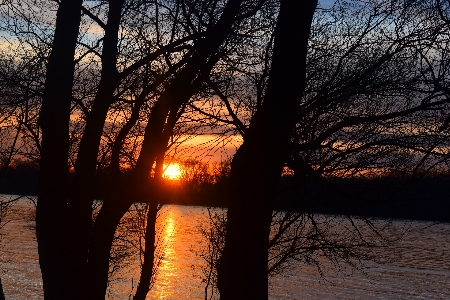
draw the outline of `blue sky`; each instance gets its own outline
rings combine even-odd
[[[329,7],[337,0],[319,0],[319,5],[322,7]]]

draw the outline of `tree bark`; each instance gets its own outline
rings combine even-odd
[[[156,194],[153,200],[149,203],[147,217],[145,236],[144,263],[142,264],[140,280],[135,294],[132,300],[145,300],[148,292],[150,289],[151,281],[154,274],[155,247],[156,227],[156,220],[158,209],[158,203],[161,202],[162,192],[162,179],[164,160],[165,146],[160,152],[156,161],[155,174],[154,178],[156,182],[154,194]]]
[[[276,28],[271,70],[266,94],[262,105],[252,120],[243,144],[237,152],[231,164],[229,203],[225,249],[220,262],[218,284],[221,299],[268,299],[268,280],[267,271],[269,234],[274,200],[276,196],[278,185],[291,136],[305,84],[306,72],[306,59],[308,39],[313,16],[318,0],[299,1],[295,0],[282,0]]]
[[[67,268],[66,235],[67,171],[69,139],[69,131],[70,109],[74,70],[74,57],[81,16],[82,0],[64,0],[60,2],[57,14],[53,44],[47,67],[45,86],[39,122],[42,130],[39,191],[36,215],[36,232],[38,244],[39,260],[42,273],[45,300],[60,299],[66,299],[71,290],[72,274]]]
[[[116,66],[117,56],[118,34],[124,0],[115,0],[109,2],[108,20],[105,29],[105,33],[103,41],[101,78],[90,114],[87,117],[86,126],[80,143],[75,166],[75,175],[71,193],[68,204],[68,229],[69,243],[68,252],[70,268],[77,280],[74,282],[76,289],[80,294],[73,296],[78,299],[84,298],[83,292],[85,288],[83,283],[86,279],[88,252],[90,234],[92,227],[92,208],[93,192],[95,189],[95,177],[98,151],[105,121],[112,97],[117,84],[117,73]]]
[[[5,296],[3,290],[2,282],[1,281],[1,277],[0,279],[0,300],[5,300]]]
[[[122,217],[127,211],[132,203],[129,198],[123,195],[122,201],[106,201],[104,202],[93,226],[91,240],[89,251],[89,259],[87,269],[87,277],[85,299],[90,300],[104,300],[106,292],[108,280],[110,252],[116,229]],[[135,187],[134,185],[129,188]]]

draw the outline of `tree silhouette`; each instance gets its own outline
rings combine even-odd
[[[267,269],[281,270],[283,264],[304,254],[297,248],[293,255],[273,260],[270,251],[271,224],[279,230],[278,239],[301,223],[302,214],[289,214],[287,220],[272,216],[281,171],[287,166],[300,179],[330,183],[330,178],[355,178],[366,173],[397,171],[400,163],[412,174],[419,175],[448,166],[446,151],[448,104],[448,80],[445,7],[419,1],[343,2],[314,15],[317,1],[296,2],[292,0],[272,1],[216,0],[164,1],[120,0],[96,3],[65,0],[59,2],[36,4],[32,1],[22,1],[23,8],[8,0],[2,8],[2,39],[11,51],[3,50],[0,62],[1,105],[3,136],[5,165],[9,164],[17,153],[42,162],[37,218],[37,232],[45,295],[48,299],[103,299],[107,287],[111,247],[119,221],[135,201],[149,204],[144,265],[136,299],[146,298],[153,270],[156,209],[165,196],[159,182],[167,149],[178,144],[177,137],[210,130],[227,138],[239,133],[244,140],[231,165],[229,208],[224,252],[219,265],[218,283],[222,299],[267,298]],[[101,172],[108,191],[94,222],[91,208],[98,189],[97,175]],[[285,243],[283,249],[293,245]]]
[[[177,1],[158,3],[142,1],[113,1],[97,5],[66,0],[56,4],[57,13],[46,17],[55,20],[53,42],[48,42],[53,34],[52,23],[38,27],[42,6],[30,2],[26,4],[31,13],[12,2],[7,2],[7,30],[31,43],[37,41],[51,49],[45,83],[40,87],[44,90],[39,124],[42,128],[42,141],[39,136],[35,141],[41,152],[41,177],[37,217],[37,232],[46,298],[100,299],[104,297],[107,285],[110,250],[117,224],[133,202],[140,201],[157,205],[157,183],[148,176],[155,160],[162,161],[175,125],[185,108],[187,101],[202,87],[215,65],[234,44],[229,33],[236,32],[246,33],[245,21],[256,13],[264,1],[242,4],[243,0],[233,0],[222,3],[215,1],[191,1],[184,3]],[[110,173],[106,183],[111,187],[93,224],[92,205],[95,188],[95,174],[100,166]],[[71,189],[67,188],[68,162],[73,174]],[[123,160],[129,160],[132,171],[125,174]],[[24,24],[32,31],[14,30]],[[89,30],[98,30],[103,33],[92,35]],[[125,147],[131,140],[133,147]]]
[[[282,1],[275,31],[274,47],[268,84],[263,103],[251,120],[242,145],[234,157],[231,165],[229,206],[228,208],[225,246],[219,266],[218,283],[221,299],[268,299],[267,263],[268,251],[267,244],[269,237],[272,210],[277,188],[277,182],[283,167],[283,160],[290,138],[291,129],[294,125],[298,105],[305,85],[306,73],[306,56],[310,28],[317,1],[310,1],[301,3],[294,1]]]

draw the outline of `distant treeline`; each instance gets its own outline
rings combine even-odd
[[[276,210],[289,210],[308,211],[316,213],[347,215],[400,219],[428,220],[450,222],[450,176],[441,174],[432,176],[416,178],[402,176],[371,179],[356,178],[350,179],[331,179],[320,182],[308,182],[291,177],[282,178],[280,186],[280,195],[276,204]]]
[[[279,195],[275,207],[279,210],[287,210],[306,211],[316,213],[356,215],[374,217],[427,220],[450,222],[450,179],[448,175],[439,174],[432,176],[416,178],[403,176],[369,179],[355,178],[351,179],[305,180],[305,178],[283,177],[280,182]],[[216,169],[213,174],[207,171],[212,169],[198,162],[191,164],[191,168],[178,181],[164,180],[163,193],[160,202],[166,204],[172,204],[202,206],[227,207],[228,173],[226,169]],[[38,195],[39,166],[35,163],[23,161],[15,161],[7,170],[0,168],[2,179],[0,186],[0,194]],[[94,193],[97,199],[102,199],[109,188],[107,184],[108,172],[99,172],[96,178],[97,189]]]
[[[39,175],[39,167],[37,163],[29,161],[15,160],[8,167],[4,164],[0,165],[0,193],[5,194],[28,195],[37,195],[38,191]]]
[[[227,169],[219,164],[215,165],[209,165],[198,162],[188,161],[188,167],[182,176],[180,180],[164,180],[163,191],[160,201],[166,204],[194,205],[205,206],[226,206],[226,200],[228,181]],[[37,163],[29,161],[16,160],[7,167],[0,166],[0,194],[9,194],[37,196],[39,186],[39,167]],[[102,200],[110,188],[108,185],[109,172],[106,170],[97,173],[94,194],[96,199]],[[70,186],[72,179],[71,173],[69,172],[68,186]],[[122,175],[126,177],[127,173]]]

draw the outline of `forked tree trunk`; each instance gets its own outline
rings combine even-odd
[[[161,151],[156,161],[155,174],[155,180],[157,181],[154,193],[156,197],[149,203],[146,223],[145,240],[144,259],[141,270],[141,274],[136,292],[132,300],[145,300],[150,289],[152,278],[154,274],[155,250],[156,224],[156,220],[158,209],[158,204],[163,196],[162,193],[162,179],[165,151]]]
[[[59,4],[56,19],[56,24],[51,54],[48,61],[42,107],[39,120],[42,131],[39,190],[36,217],[36,232],[38,244],[39,259],[42,275],[45,300],[71,299],[73,287],[73,275],[67,267],[66,237],[67,171],[69,140],[69,129],[70,109],[74,70],[74,57],[81,16],[82,0],[62,0]]]
[[[147,216],[147,221],[145,235],[145,244],[144,261],[141,270],[141,274],[138,286],[135,294],[133,300],[145,300],[148,292],[150,290],[152,278],[154,274],[155,247],[156,227],[156,220],[158,209],[158,205],[164,201],[162,201],[164,196],[163,185],[164,158],[168,142],[173,133],[173,128],[178,118],[179,113],[178,110],[172,110],[169,114],[168,121],[162,134],[160,147],[157,153],[155,168],[154,182],[155,182],[153,193],[154,196],[152,200],[149,204],[149,210]]]
[[[131,180],[128,185],[115,178],[111,183],[112,192],[105,201],[93,226],[90,248],[89,247],[87,286],[87,299],[96,300],[104,299],[107,285],[109,264],[109,256],[116,228],[120,220],[134,201],[151,202],[154,190],[150,187],[148,178],[151,168],[161,146],[166,147],[163,135],[168,114],[173,112],[177,112],[181,106],[189,100],[209,73],[217,60],[217,51],[229,34],[235,21],[235,16],[239,13],[242,0],[229,0],[219,20],[207,33],[205,39],[198,42],[197,47],[192,57],[180,73],[175,77],[154,106],[146,128],[143,145]],[[172,128],[174,124],[169,124]]]
[[[69,196],[68,209],[68,236],[70,237],[68,250],[69,266],[77,280],[74,283],[78,293],[77,299],[85,298],[82,292],[86,290],[85,285],[87,266],[89,241],[92,224],[92,204],[98,151],[108,110],[117,84],[117,68],[116,70],[118,37],[122,11],[124,0],[109,1],[108,19],[105,29],[101,61],[102,61],[101,77],[92,108],[86,122],[86,126],[81,139],[75,166],[75,172],[71,195]]]
[[[312,19],[318,0],[299,1],[295,0],[282,0],[276,27],[272,63],[268,85],[263,104],[252,120],[243,144],[237,152],[231,166],[229,202],[225,248],[220,262],[218,284],[221,300],[252,299],[268,299],[268,279],[267,272],[269,235],[273,205],[281,173],[305,84],[307,46]]]
[[[121,202],[112,201],[104,202],[94,224],[91,239],[88,266],[86,288],[84,300],[104,300],[106,292],[108,280],[109,262],[111,247],[114,237],[116,229],[123,215],[125,214],[132,203],[124,194]]]

